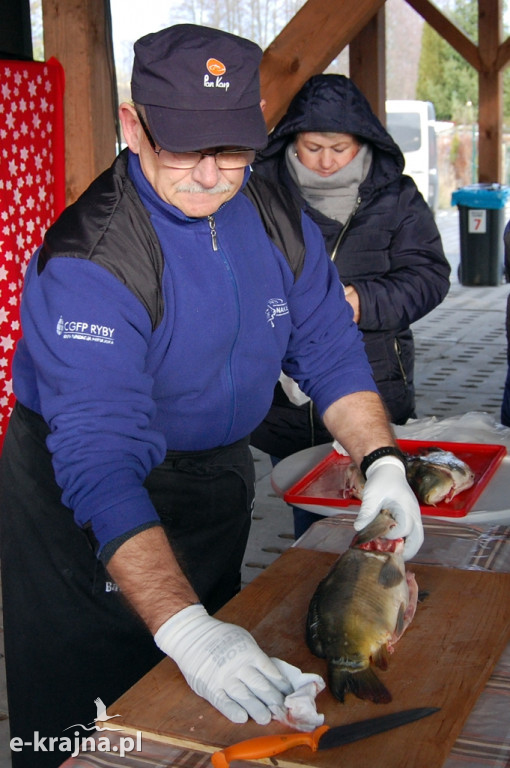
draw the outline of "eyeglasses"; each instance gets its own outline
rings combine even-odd
[[[251,164],[255,158],[255,150],[247,148],[231,149],[224,149],[214,152],[202,152],[198,151],[184,152],[174,152],[160,148],[158,149],[154,140],[141,114],[136,111],[139,121],[152,149],[158,157],[162,165],[169,168],[184,170],[190,170],[196,167],[204,157],[214,157],[217,167],[222,170],[232,170],[242,168]]]

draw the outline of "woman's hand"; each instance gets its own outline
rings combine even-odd
[[[359,324],[360,316],[360,303],[359,296],[356,290],[353,286],[349,285],[344,287],[345,298],[351,306],[353,310],[354,314],[354,321]]]

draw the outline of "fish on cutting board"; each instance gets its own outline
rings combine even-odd
[[[309,605],[306,627],[307,646],[316,656],[327,659],[329,688],[335,697],[343,702],[347,693],[351,692],[359,698],[383,704],[391,701],[392,695],[373,670],[373,664],[383,670],[388,668],[388,656],[414,616],[418,597],[418,589],[413,574],[406,572],[403,557],[404,539],[389,540],[385,536],[396,523],[388,510],[382,510],[375,520],[355,536],[348,550],[339,557],[328,574],[319,584]]]

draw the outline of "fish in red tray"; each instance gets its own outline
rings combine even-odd
[[[404,539],[389,540],[385,536],[396,523],[388,510],[382,510],[375,520],[355,536],[348,550],[341,555],[328,574],[319,584],[310,603],[307,619],[306,637],[309,650],[319,657],[327,659],[329,687],[334,696],[343,702],[347,693],[352,692],[359,698],[383,704],[392,700],[391,694],[375,673],[373,666],[387,670],[389,655],[414,616],[418,597],[418,588],[413,574],[406,572],[403,557]]]
[[[408,481],[420,503],[425,505],[434,506],[442,502],[449,503],[456,495],[474,486],[475,474],[469,466],[452,452],[436,447],[426,447],[416,454],[406,454],[406,472]],[[344,498],[353,498],[362,499],[365,480],[357,465],[353,462],[346,467],[344,474],[344,485],[343,494]]]
[[[468,465],[452,452],[436,447],[429,447],[414,455],[408,455],[406,472],[408,481],[420,502],[424,504],[434,506],[443,501],[448,503],[459,493],[472,487],[475,479],[475,474]]]

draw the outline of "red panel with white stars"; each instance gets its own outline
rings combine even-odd
[[[29,259],[42,242],[46,230],[64,208],[65,198],[63,100],[64,82],[63,67],[53,58],[43,63],[0,60],[0,449],[14,401],[11,378],[11,364],[15,345],[21,334],[19,310],[23,279]]]

